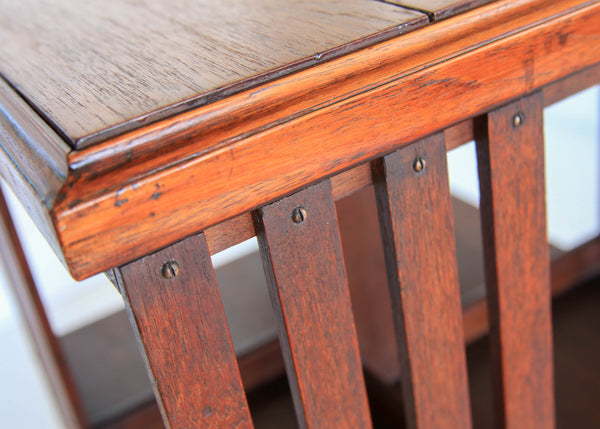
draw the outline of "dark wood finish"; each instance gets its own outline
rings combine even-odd
[[[0,191],[0,263],[3,263],[11,287],[26,325],[32,338],[38,355],[66,427],[72,429],[85,427],[86,421],[77,391],[70,372],[65,362],[62,350],[51,328],[31,274],[12,221],[1,188]]]
[[[285,371],[285,365],[279,341],[275,340],[260,346],[255,350],[238,358],[238,363],[243,384],[246,391],[251,391],[281,376]]]
[[[593,428],[600,427],[600,410],[597,399],[600,394],[600,372],[597,365],[600,360],[600,337],[598,333],[600,326],[600,282],[596,279],[591,282],[566,293],[553,301],[552,312],[553,323],[554,365],[556,401],[556,427],[561,429],[578,428]],[[495,427],[494,423],[491,379],[490,374],[492,370],[489,354],[489,344],[484,338],[467,348],[474,426],[482,429]],[[525,423],[518,427],[526,427]]]
[[[396,343],[394,339],[394,328],[383,249],[379,225],[374,191],[373,187],[369,186],[356,193],[337,202],[336,206],[351,298],[363,365],[370,372],[378,379],[386,383],[392,383],[398,380],[400,371]]]
[[[165,427],[158,407],[153,401],[130,412],[125,416],[103,424],[96,426],[95,429],[164,429]]]
[[[596,84],[600,83],[600,64],[597,64],[584,69],[551,84],[544,88],[543,92],[544,100],[544,106],[548,106],[586,89]]]
[[[546,231],[542,93],[536,93],[489,113],[481,122],[476,132],[481,195],[481,213],[485,263],[497,416],[499,427],[516,428],[536,428],[555,427],[552,364],[552,339],[550,305],[550,259]],[[522,125],[515,126],[515,115],[522,116]]]
[[[139,335],[139,343],[146,355],[156,397],[164,419],[171,428],[198,427],[214,428],[229,427],[251,428],[252,425],[215,277],[204,236],[200,234],[116,270],[118,279],[130,318]],[[161,274],[163,265],[169,261],[176,261],[180,267],[177,277],[166,278]]]
[[[383,158],[375,167],[375,185],[396,329],[401,366],[401,374],[408,426],[412,428],[471,427],[458,276],[455,255],[454,234],[447,173],[445,143],[442,134],[437,134]],[[422,171],[415,171],[419,156],[424,164]]]
[[[48,5],[41,1],[31,0],[23,4],[3,4],[0,8],[0,40],[9,41],[0,45],[0,72],[79,148],[121,133],[125,130],[146,125],[155,120],[199,106],[248,88],[398,35],[427,21],[425,14],[384,3],[367,0],[289,1],[284,4],[277,0],[235,0],[224,2],[198,1],[156,2],[142,8],[134,1],[105,0],[101,5],[95,2],[69,1]]]
[[[515,2],[500,1],[401,37],[262,86],[261,90],[243,93],[118,138],[69,157],[74,171],[55,210],[55,220],[70,268],[77,279],[134,258],[194,232],[253,209],[302,188],[324,176],[330,176],[402,146],[412,140],[465,119],[534,88],[540,87],[598,61],[600,45],[595,42],[600,32],[600,5],[596,2],[582,9],[580,0]],[[446,106],[436,112],[436,121],[431,121],[431,105]],[[327,141],[327,151],[322,146],[303,142]],[[171,149],[156,152],[157,145],[168,144]],[[398,116],[411,126],[397,127]],[[160,236],[149,236],[148,230],[161,230]],[[524,69],[522,64],[535,64],[535,68]],[[269,164],[264,164],[265,154],[269,154]],[[138,159],[143,154],[151,158]]]
[[[30,215],[59,258],[63,260],[61,247],[57,239],[50,213],[53,207],[57,195],[66,180],[67,172],[67,155],[69,148],[62,140],[10,87],[0,76],[0,175],[8,183],[27,209]]]
[[[384,1],[427,13],[433,21],[437,21],[457,15],[471,9],[490,3],[495,0],[384,0]]]
[[[68,334],[60,338],[62,349],[80,395],[89,427],[93,427],[129,413],[148,402],[154,402],[152,386],[127,316],[123,310],[110,316]]]
[[[334,205],[329,180],[262,208],[256,215],[257,232],[270,292],[278,321],[279,332],[291,390],[300,427],[328,428],[351,427],[370,428],[371,424],[344,265]],[[304,221],[294,220],[292,213],[298,206],[305,209]]]

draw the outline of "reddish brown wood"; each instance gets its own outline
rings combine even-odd
[[[93,153],[75,153],[69,158],[74,171],[55,209],[55,222],[73,274],[79,278],[129,260],[195,232],[258,207],[326,177],[398,148],[414,139],[432,133],[596,62],[600,52],[600,45],[594,42],[600,34],[600,5],[596,2],[582,9],[580,0],[562,0],[553,2],[533,1],[525,3],[500,1],[393,40],[285,78],[251,93],[242,93],[184,115],[148,127],[143,131],[128,134],[93,148]],[[169,150],[155,150],[157,141],[168,142]],[[436,120],[432,122],[432,106],[445,106],[435,111]],[[405,127],[397,127],[397,118],[402,116]],[[147,233],[158,228],[160,236]],[[522,64],[536,64],[526,69]]]
[[[393,309],[401,364],[401,374],[408,425],[412,428],[437,428],[446,427],[467,428],[471,426],[463,334],[451,204],[448,183],[445,142],[442,134],[437,134],[385,157],[375,165],[375,184]]]
[[[370,428],[371,424],[344,265],[330,183],[326,181],[263,208],[256,215],[257,233],[273,303],[278,321],[281,342],[298,420],[301,427],[324,428]],[[303,216],[294,211],[298,208],[304,208]]]
[[[31,274],[8,210],[1,188],[0,189],[0,263],[3,263],[9,281],[9,285],[14,293],[39,357],[62,416],[64,424],[69,428],[83,428],[87,424],[80,398],[76,389],[69,369],[66,364],[62,350],[51,328]]]
[[[386,383],[391,384],[397,381],[400,373],[388,285],[383,248],[378,220],[377,209],[373,187],[369,186],[350,196],[337,201],[336,206],[351,298],[363,365],[370,372],[378,379]]]
[[[543,91],[544,106],[548,106],[586,89],[596,84],[600,83],[600,64],[593,65],[546,86]]]
[[[192,427],[215,428],[229,427],[252,428],[246,400],[205,238],[202,234],[187,239],[168,248],[120,268],[116,273],[130,317],[139,335],[139,342],[146,356],[157,400],[165,421],[171,428],[185,428]],[[162,275],[163,264],[173,260],[179,265],[179,272],[174,278],[167,278]]]
[[[285,366],[281,349],[279,342],[276,339],[238,358],[238,363],[243,384],[246,392],[251,391],[281,376],[285,373]]]
[[[555,425],[554,414],[552,339],[550,307],[550,261],[546,233],[542,93],[536,93],[489,113],[481,122],[476,132],[481,194],[481,213],[484,250],[494,378],[496,394],[496,412],[500,427],[515,428],[549,428]]]

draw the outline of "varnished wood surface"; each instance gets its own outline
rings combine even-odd
[[[384,0],[390,3],[399,5],[427,13],[435,22],[461,13],[479,6],[492,2],[493,0]]]
[[[215,428],[231,427],[242,428],[253,428],[215,277],[204,236],[202,234],[187,239],[161,251],[115,270],[131,321],[139,336],[139,343],[147,358],[148,369],[152,375],[154,391],[164,420],[171,429],[192,427]],[[174,278],[163,277],[163,264],[169,261],[176,261],[180,270]]]
[[[57,195],[66,180],[68,171],[67,160],[68,146],[19,96],[0,76],[0,174],[13,190],[27,209],[37,226],[61,260],[62,252],[50,216]]]
[[[399,38],[263,86],[261,92],[242,93],[185,115],[147,128],[143,133],[133,133],[94,148],[92,154],[78,153],[70,157],[73,173],[55,210],[55,219],[72,273],[78,278],[134,258],[191,233],[250,210],[296,190],[325,175],[331,175],[408,143],[407,141],[458,122],[531,89],[540,87],[598,61],[600,45],[595,42],[600,31],[600,5],[595,2],[583,9],[577,0],[563,0],[555,2],[497,2]],[[149,158],[148,148],[168,142],[174,150],[156,152]],[[332,97],[351,97],[310,113],[318,104],[332,101]],[[446,107],[435,112],[436,121],[430,121],[432,105]],[[398,116],[409,126],[397,127]],[[160,236],[150,236],[150,230],[161,230]],[[456,38],[445,39],[449,30]],[[530,69],[522,64],[536,64]],[[263,162],[267,153],[270,163]],[[94,248],[94,259],[88,254]]]
[[[55,401],[62,418],[62,423],[69,429],[83,429],[86,425],[87,421],[79,395],[68,367],[65,361],[63,351],[51,328],[18,237],[2,192],[0,187],[0,261],[8,278],[8,282],[13,292],[34,344]],[[8,349],[2,353],[11,353]]]
[[[376,168],[376,190],[385,256],[401,366],[401,377],[408,427],[421,429],[446,427],[469,428],[471,424],[464,344],[461,322],[461,309],[451,204],[446,163],[446,150],[443,134],[438,134],[384,157]]]
[[[263,208],[256,215],[257,234],[270,293],[277,318],[282,348],[299,425],[302,428],[371,428],[371,423],[358,346],[331,188],[328,180]],[[298,208],[304,208],[303,218],[294,220],[293,213]]]
[[[381,381],[392,383],[398,379],[399,369],[392,314],[383,250],[377,212],[377,208],[373,186],[364,189],[338,201],[336,207],[353,309],[363,366]]]
[[[305,1],[255,0],[198,1],[184,0],[145,2],[110,0],[99,3],[92,0],[66,0],[58,2],[39,0],[26,0],[17,2],[3,2],[0,6],[0,73],[6,78],[79,148],[129,128],[143,126],[149,121],[201,105],[266,80],[281,76],[400,34],[412,27],[429,22],[424,14],[381,2],[368,0],[309,0]]]
[[[550,256],[547,244],[546,228],[542,94],[538,92],[489,113],[481,122],[477,130],[477,149],[481,194],[481,216],[485,263],[496,410],[498,426],[508,428],[554,428],[555,423],[552,336],[550,305],[551,296],[550,277]],[[515,124],[518,115],[520,122]]]

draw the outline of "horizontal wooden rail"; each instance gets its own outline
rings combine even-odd
[[[466,13],[265,84],[79,151],[71,152],[9,86],[2,87],[2,103],[16,106],[29,125],[3,140],[1,172],[28,207],[48,241],[78,280],[140,257],[207,228],[207,238],[214,253],[249,235],[243,234],[237,238],[229,232],[217,240],[211,240],[211,232],[223,232],[228,224],[247,229],[249,211],[331,176],[335,199],[343,197],[371,183],[367,162],[444,128],[449,149],[472,138],[471,118],[542,86],[546,105],[598,81],[600,7],[596,1],[566,0],[551,2],[540,0],[500,0]],[[23,149],[40,161],[34,165],[10,154],[23,143]],[[578,78],[564,79],[576,72]],[[214,226],[229,219],[222,227]],[[11,120],[5,114],[0,120]]]
[[[248,212],[206,229],[206,237],[212,254],[217,253],[253,237],[255,233],[250,213]],[[600,64],[596,64],[546,86],[543,90],[545,108],[552,105],[578,92],[600,83]],[[373,184],[370,163],[363,163],[331,178],[334,198],[337,201]],[[473,119],[468,119],[452,126],[444,131],[447,151],[452,150],[474,140],[473,125]]]
[[[196,118],[196,134],[191,136],[180,130],[182,118],[150,127],[150,134],[125,136],[105,145],[128,146],[127,139],[171,139],[174,148],[103,173],[106,167],[95,162],[87,163],[85,152],[75,153],[69,158],[74,171],[59,197],[54,213],[55,225],[73,276],[80,278],[102,271],[267,203],[326,177],[331,176],[407,144],[415,139],[463,120],[596,63],[600,54],[600,4],[595,2],[583,8],[579,2],[563,0],[531,7],[532,2],[498,2],[463,15],[341,59],[282,80],[280,88],[311,87],[310,106],[322,104],[319,84],[310,79],[341,79],[345,72],[358,73],[346,84],[363,86],[359,88],[336,88],[338,96],[324,91],[338,103],[308,112],[306,93],[287,107],[270,99],[286,117],[277,119],[254,104],[278,88],[270,86],[246,95],[247,100],[226,99],[236,106],[209,105],[201,121]],[[238,125],[230,121],[236,108],[242,120]],[[230,114],[218,113],[218,108],[225,108]],[[293,118],[292,109],[303,116]],[[399,126],[398,117],[408,126]]]

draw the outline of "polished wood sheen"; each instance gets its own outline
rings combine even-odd
[[[204,236],[200,234],[185,240],[159,252],[115,270],[130,318],[139,336],[139,343],[146,357],[155,392],[165,423],[172,429],[193,427],[212,428],[234,427],[239,428],[253,428],[215,277]],[[163,276],[163,264],[174,260],[179,266],[179,273],[171,279]]]
[[[301,192],[262,208],[256,215],[257,232],[270,292],[278,323],[279,333],[298,421],[301,428],[371,428],[371,423],[362,371],[334,205],[329,181],[325,181]],[[302,217],[295,210],[300,208],[304,209]]]
[[[70,268],[77,279],[104,270],[227,219],[249,211],[299,189],[325,175],[330,176],[402,146],[415,139],[468,118],[533,88],[538,88],[597,61],[600,45],[595,42],[600,34],[600,5],[596,2],[584,8],[578,0],[563,0],[555,2],[496,2],[399,38],[281,79],[256,91],[242,93],[136,132],[69,156],[73,171],[54,210],[55,222]],[[430,108],[435,105],[445,107],[436,111],[436,121],[431,121]],[[161,230],[160,235],[148,235],[148,231]],[[399,116],[407,126],[397,127]],[[522,64],[536,64],[527,70]],[[318,140],[328,144],[307,144]],[[165,143],[171,150],[159,150]]]
[[[401,365],[401,378],[408,428],[470,428],[471,423],[457,266],[453,224],[446,161],[446,149],[443,134],[437,134],[387,156],[376,164],[374,175],[381,227]]]
[[[542,94],[538,92],[489,113],[481,122],[477,130],[477,149],[481,194],[481,214],[489,313],[496,409],[499,427],[514,428],[551,428],[555,426],[551,316],[550,311],[550,259],[546,233]]]
[[[77,147],[83,147],[129,129],[146,125],[150,121],[187,110],[257,84],[325,61],[335,57],[403,33],[410,28],[428,22],[424,14],[381,2],[368,0],[310,0],[306,1],[258,0],[195,1],[189,0],[143,3],[135,1],[106,0],[100,3],[92,0],[68,0],[50,3],[40,0],[24,0],[17,2],[3,2],[0,7],[0,72],[29,100]]]

